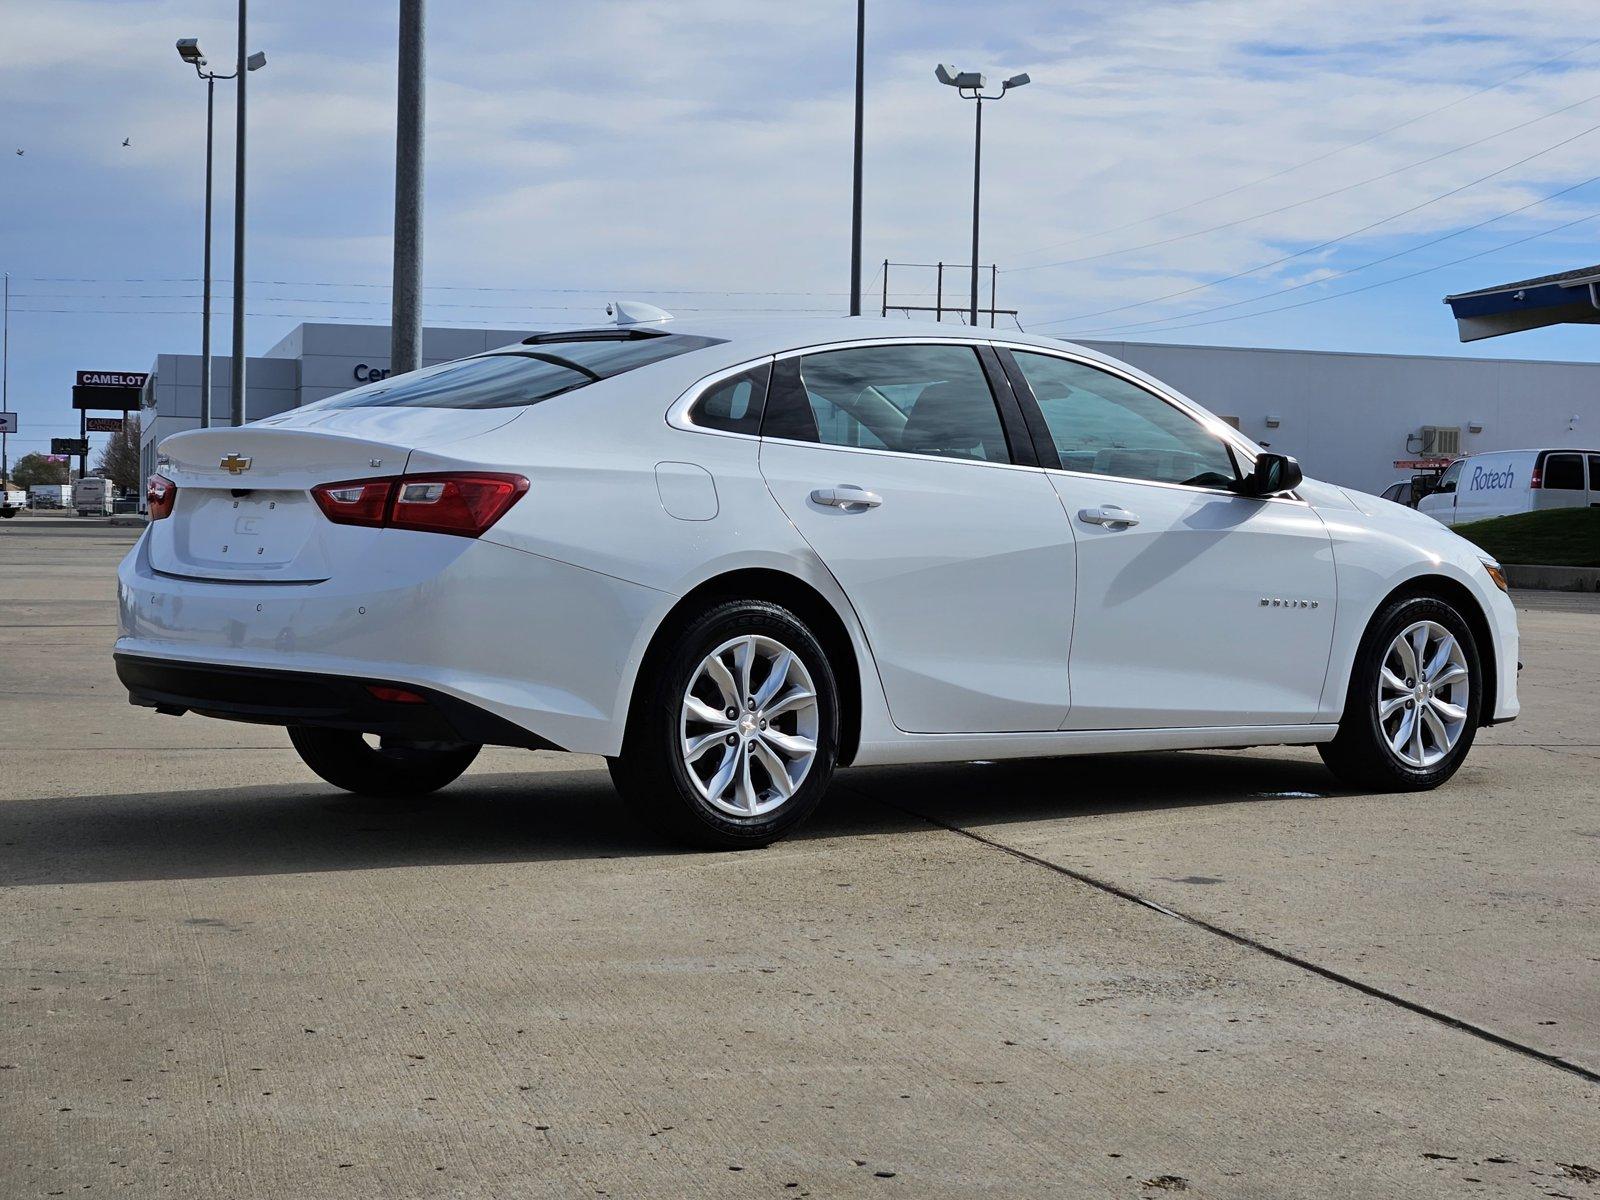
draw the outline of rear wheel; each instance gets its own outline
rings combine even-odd
[[[356,731],[308,727],[290,727],[288,731],[293,746],[307,766],[326,782],[350,792],[370,796],[414,796],[433,792],[451,783],[464,772],[482,747],[469,744],[412,743],[376,738]]]
[[[764,601],[732,601],[720,604],[686,628],[638,695],[621,757],[609,761],[612,777],[628,807],[675,839],[703,847],[728,849],[765,846],[788,833],[813,811],[828,786],[836,762],[839,708],[833,673],[817,639],[799,618],[779,605]]]
[[[1469,626],[1453,605],[1434,597],[1409,597],[1392,602],[1375,618],[1358,652],[1338,733],[1334,740],[1318,747],[1325,762],[1342,780],[1354,786],[1387,791],[1424,790],[1438,786],[1455,773],[1473,743],[1482,702],[1482,676],[1478,651]]]

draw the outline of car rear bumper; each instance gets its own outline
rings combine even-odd
[[[521,728],[536,744],[613,755],[620,749],[640,633],[670,599],[663,593],[545,557],[478,540],[382,529],[382,549],[319,583],[220,581],[179,577],[154,570],[142,537],[119,568],[119,636],[114,648],[119,657],[205,671],[247,671],[255,680],[280,681],[284,674],[340,693],[353,721],[369,722],[375,713],[347,691],[375,681],[448,698]],[[289,690],[277,686],[259,714],[213,674],[196,695],[179,686],[158,703],[198,713],[287,724],[303,720]],[[503,732],[492,739],[460,738],[524,746]],[[217,689],[236,707],[221,707],[208,689]],[[160,686],[146,685],[146,695],[169,693]],[[309,706],[340,708],[336,700]]]
[[[413,741],[503,745],[534,749],[561,749],[539,736],[464,700],[433,689],[386,680],[352,678],[303,672],[201,664],[118,653],[114,657],[119,678],[129,692],[130,703],[170,715],[187,713],[252,723],[350,729]],[[419,700],[401,701],[379,699],[372,687],[400,689]]]

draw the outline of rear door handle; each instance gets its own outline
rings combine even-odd
[[[1138,525],[1140,518],[1134,513],[1118,505],[1108,504],[1096,507],[1080,509],[1078,515],[1081,522],[1103,526],[1110,528],[1125,528]]]
[[[848,509],[871,509],[879,506],[884,502],[880,495],[855,485],[839,485],[832,488],[821,488],[813,490],[810,494],[810,499],[820,505]]]

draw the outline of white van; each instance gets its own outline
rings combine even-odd
[[[1438,490],[1418,500],[1417,509],[1448,525],[1550,508],[1600,506],[1600,450],[1560,449],[1492,451],[1455,460],[1443,474]]]

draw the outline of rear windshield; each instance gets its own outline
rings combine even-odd
[[[325,408],[404,407],[487,409],[530,405],[649,364],[718,343],[718,339],[682,334],[600,340],[592,336],[565,341],[539,337],[537,343],[496,354],[445,363],[368,384],[309,406]]]

